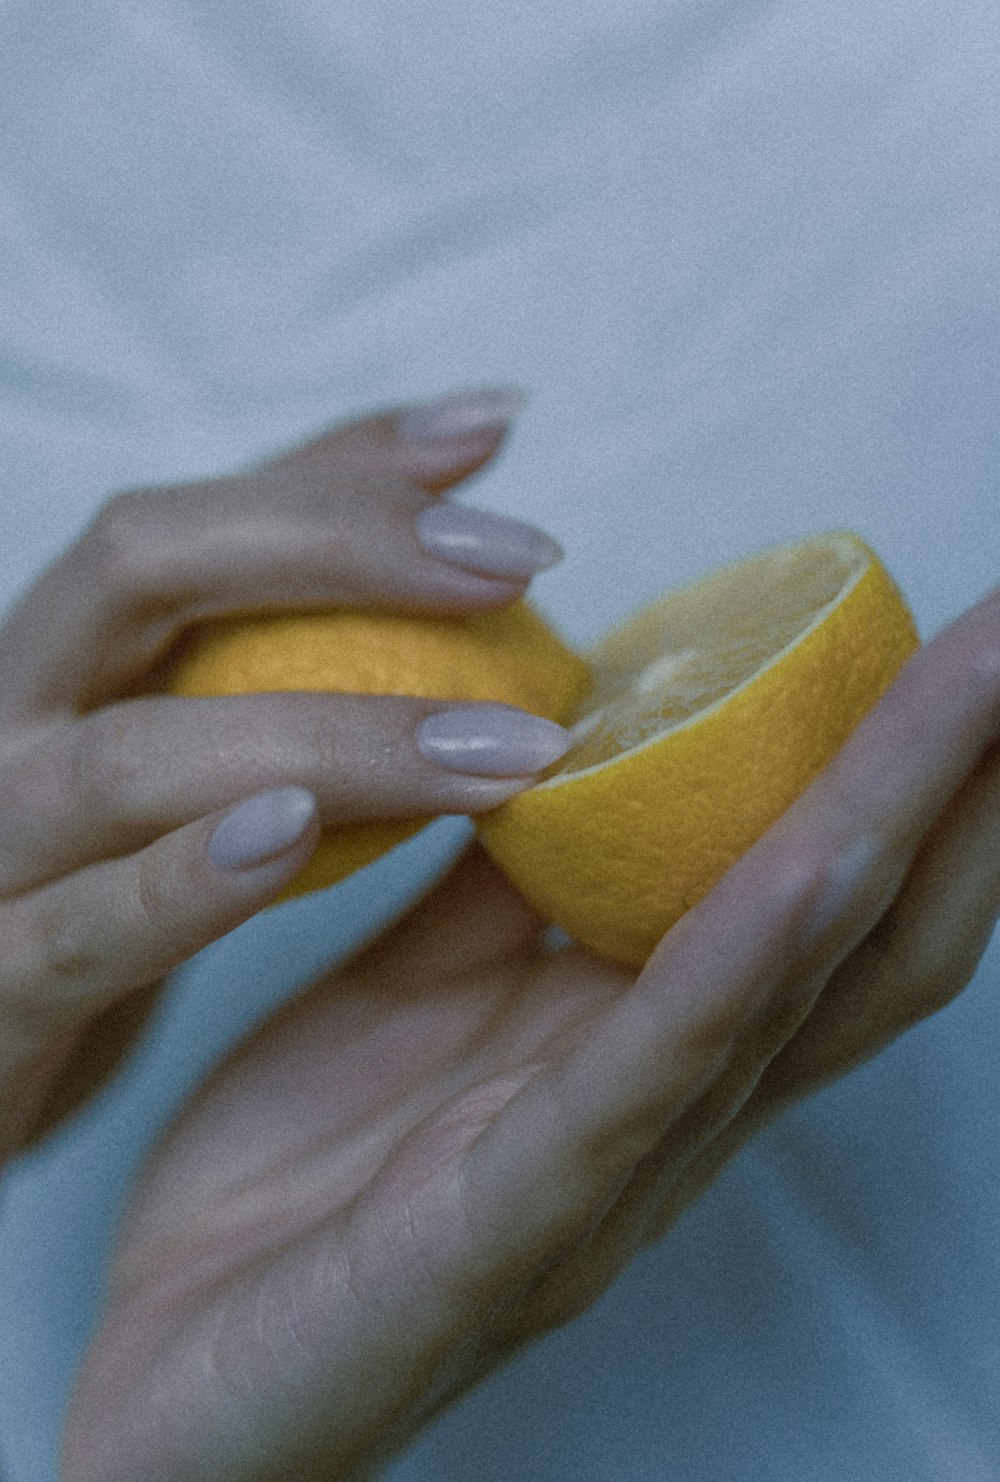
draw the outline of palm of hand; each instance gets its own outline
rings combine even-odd
[[[630,975],[577,949],[548,952],[541,943],[542,924],[474,848],[430,898],[358,959],[319,982],[237,1051],[188,1107],[146,1170],[121,1245],[103,1334],[90,1356],[78,1428],[90,1429],[83,1412],[96,1405],[102,1431],[127,1424],[131,1442],[112,1437],[115,1477],[143,1459],[148,1477],[158,1415],[173,1417],[179,1434],[162,1438],[175,1476],[218,1476],[223,1454],[236,1475],[268,1476],[251,1457],[265,1425],[283,1476],[311,1475],[308,1460],[288,1461],[293,1429],[301,1440],[304,1413],[316,1418],[316,1452],[324,1451],[344,1414],[386,1439],[470,1382],[487,1355],[464,1351],[456,1369],[456,1342],[466,1331],[469,1294],[491,1315],[475,1338],[495,1357],[565,1316],[566,1265],[581,1260],[566,1229],[563,1258],[538,1270],[536,1250],[523,1263],[487,1228],[474,1228],[462,1178],[468,1147],[523,1085],[580,1040],[595,1016],[630,984]],[[395,1369],[402,1383],[371,1387],[365,1377]],[[532,1149],[512,1148],[530,1187]],[[379,1313],[393,1315],[382,1340]],[[413,1371],[421,1377],[420,1394],[410,1394]],[[414,1358],[403,1357],[408,1326]],[[589,1299],[576,1289],[570,1308]],[[282,1425],[280,1393],[290,1400]]]

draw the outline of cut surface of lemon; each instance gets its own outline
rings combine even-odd
[[[456,617],[427,617],[349,610],[243,615],[206,622],[186,635],[174,656],[167,687],[176,696],[205,697],[294,690],[504,702],[556,721],[565,721],[588,682],[589,669],[529,604],[521,601],[499,610]],[[368,864],[430,822],[429,818],[375,819],[324,831],[309,863],[277,899],[282,900],[331,885]]]
[[[818,775],[920,645],[917,630],[902,595],[870,546],[850,531],[833,531],[755,554],[655,600],[584,654],[592,682],[570,719],[576,743],[544,780],[478,820],[479,835],[494,859],[545,918],[588,947],[623,964],[642,965],[670,926],[701,899]]]

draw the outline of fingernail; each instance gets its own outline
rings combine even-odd
[[[306,832],[316,813],[316,802],[311,792],[299,786],[289,786],[260,793],[233,807],[216,827],[208,842],[207,851],[212,863],[223,870],[240,870],[258,865],[278,855],[299,841]]]
[[[483,510],[446,503],[427,505],[417,516],[415,523],[418,540],[428,553],[471,571],[490,576],[528,578],[560,561],[564,555],[562,547],[544,532],[529,524]]]
[[[451,771],[480,776],[519,776],[541,771],[565,754],[571,743],[568,733],[562,726],[543,718],[505,706],[484,704],[473,708],[459,708],[437,712],[425,718],[416,728],[415,737],[418,749],[425,758]]]
[[[802,938],[808,944],[824,936],[839,919],[845,918],[864,890],[874,871],[883,847],[876,835],[866,834],[853,841],[835,861],[801,929]]]
[[[469,438],[490,430],[501,430],[522,410],[526,400],[525,394],[512,388],[482,388],[460,393],[410,408],[399,416],[396,425],[397,434],[407,441],[433,441]]]

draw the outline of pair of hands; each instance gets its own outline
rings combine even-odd
[[[475,845],[402,922],[284,1007],[218,1068],[177,1120],[145,1168],[121,1233],[101,1327],[86,1354],[68,1419],[63,1462],[65,1482],[238,1482],[368,1476],[439,1410],[534,1337],[586,1310],[642,1246],[660,1237],[756,1129],[783,1107],[857,1064],[961,991],[987,946],[1000,905],[1000,588],[922,648],[814,785],[666,938],[638,976],[572,946],[547,946],[544,925]],[[534,779],[443,771],[416,744],[421,719],[449,708],[439,702],[289,694],[204,702],[157,697],[157,669],[173,637],[193,620],[224,611],[318,603],[462,613],[514,600],[553,552],[521,526],[439,522],[440,496],[497,452],[512,404],[451,407],[451,431],[399,410],[347,425],[247,475],[116,499],[27,595],[0,636],[0,927],[0,1108],[8,1155],[43,1133],[97,1086],[133,1039],[166,971],[270,902],[307,859],[320,825],[377,816],[482,811]],[[228,816],[229,849],[212,849]]]

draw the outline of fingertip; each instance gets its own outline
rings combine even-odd
[[[431,492],[444,489],[468,475],[495,455],[527,399],[526,393],[513,386],[483,386],[424,401],[385,407],[372,413],[352,417],[329,428],[313,438],[276,456],[260,466],[273,466],[320,459],[334,464],[412,478]]]
[[[238,874],[298,853],[311,836],[318,834],[318,808],[315,796],[307,789],[297,785],[269,789],[245,799],[228,810],[212,831],[206,845],[207,858],[216,870],[228,874]]]
[[[484,702],[471,706],[449,706],[425,716],[416,727],[414,737],[418,751],[427,760],[451,772],[483,777],[539,777],[545,769],[566,754],[572,743],[569,732],[554,721],[505,704]]]
[[[559,563],[566,555],[559,543],[538,527],[491,511],[447,502],[428,505],[418,513],[415,522],[417,539],[428,554],[476,575],[523,583]]]
[[[482,387],[400,409],[391,420],[398,466],[430,493],[441,492],[468,477],[495,457],[527,399],[525,393],[514,387]]]
[[[402,442],[417,445],[462,445],[470,439],[504,432],[523,408],[528,397],[519,388],[509,387],[482,387],[452,394],[408,407],[396,415],[396,434]]]

